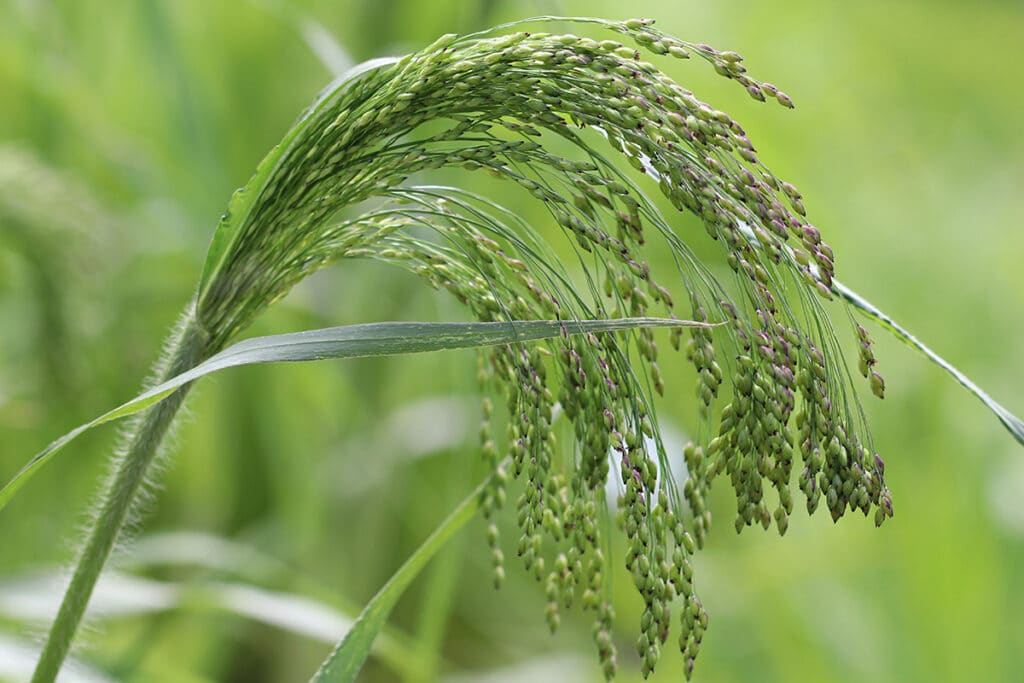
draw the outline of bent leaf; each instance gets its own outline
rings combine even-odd
[[[159,402],[183,386],[205,375],[227,368],[260,363],[313,361],[327,359],[394,355],[517,343],[592,332],[623,331],[646,327],[709,327],[706,323],[660,318],[622,318],[605,320],[562,321],[542,320],[478,323],[385,322],[326,328],[302,332],[252,338],[233,345],[186,372],[147,390],[129,401],[76,428],[54,441],[25,465],[0,491],[1,510],[27,480],[71,441],[92,428],[139,412]]]

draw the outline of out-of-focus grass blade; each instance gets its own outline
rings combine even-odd
[[[228,612],[287,630],[295,634],[330,644],[336,643],[340,632],[350,627],[362,606],[307,579],[292,566],[240,541],[203,532],[179,531],[149,534],[133,542],[130,554],[123,558],[120,565],[131,567],[135,573],[146,573],[154,567],[183,567],[231,577],[230,581],[190,581],[181,588],[203,595],[231,586],[235,600],[230,602],[223,590],[212,605]],[[372,653],[402,680],[415,680],[416,675],[434,665],[435,656],[428,657],[421,645],[421,641],[386,624],[375,642]],[[334,620],[309,618],[299,609],[303,602],[315,606],[321,614],[335,613]],[[271,592],[261,586],[275,583],[285,578],[295,593],[289,594]],[[105,606],[94,597],[91,608],[102,614]],[[250,602],[246,593],[250,590],[258,591],[259,600]],[[252,613],[260,603],[267,607],[262,616]],[[276,597],[285,602],[279,610],[269,598]],[[3,606],[3,587],[0,583],[0,611]],[[100,578],[99,585],[104,586],[109,573]],[[290,626],[285,617],[290,612],[293,616]],[[294,595],[298,601],[288,601],[288,595]],[[57,595],[60,589],[52,589],[48,592]],[[195,600],[178,608],[191,607]],[[339,618],[344,619],[344,626],[339,626]],[[52,618],[52,610],[44,616]]]
[[[280,0],[249,0],[252,5],[268,11],[301,36],[307,47],[332,76],[341,76],[351,69],[355,62],[348,52],[328,29],[311,15],[291,3]]]
[[[480,494],[489,482],[489,477],[455,508],[455,509],[406,561],[365,607],[353,626],[344,636],[311,679],[310,683],[350,683],[355,680],[378,634],[384,626],[391,611],[404,591],[447,540],[473,517],[479,506]]]
[[[952,376],[956,381],[979,399],[997,416],[1000,421],[1019,443],[1024,444],[1024,421],[1014,415],[991,397],[959,370],[924,344],[882,311],[858,294],[839,282],[833,280],[832,291],[843,298],[854,307],[884,327],[901,341],[917,350]]]
[[[128,574],[109,572],[101,576],[89,608],[90,617],[97,621],[142,617],[163,612],[222,613],[275,628],[295,636],[330,644],[335,643],[340,632],[350,629],[354,623],[352,612],[346,613],[329,604],[299,594],[269,590],[252,584],[228,581],[165,582]],[[0,616],[29,627],[50,621],[57,610],[65,581],[58,572],[44,572],[22,579],[0,583]],[[400,675],[406,674],[419,660],[409,658],[415,645],[407,635],[383,630],[372,651],[381,663]],[[32,650],[34,655],[15,679],[27,678],[38,659],[38,651]],[[5,651],[0,637],[0,656]],[[0,680],[4,680],[3,669],[0,665]]]
[[[0,681],[21,681],[29,679],[40,654],[40,648],[38,643],[10,637],[5,635],[0,635]],[[115,683],[115,679],[76,660],[70,659],[56,679],[57,683]]]
[[[240,342],[213,356],[196,367],[142,393],[131,400],[62,436],[30,460],[0,491],[0,510],[29,478],[70,442],[83,433],[97,426],[138,412],[157,403],[181,387],[205,375],[231,367],[261,363],[310,361],[328,359],[394,355],[507,344],[594,332],[621,331],[647,327],[709,326],[704,323],[661,318],[623,318],[604,320],[561,321],[541,320],[480,323],[385,322],[337,327],[254,338]]]

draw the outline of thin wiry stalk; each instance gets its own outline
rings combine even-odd
[[[94,587],[128,517],[168,431],[189,390],[186,385],[142,415],[127,436],[125,451],[114,458],[115,470],[102,497],[102,505],[89,532],[72,577],[48,636],[32,679],[32,683],[53,683],[68,652],[75,633],[81,621]],[[192,319],[186,318],[173,340],[169,344],[159,365],[165,368],[160,377],[161,381],[186,371],[201,361],[204,353],[205,336]]]

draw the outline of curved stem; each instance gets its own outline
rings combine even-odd
[[[48,636],[32,679],[32,683],[52,683],[58,674],[100,574],[116,542],[150,466],[158,453],[162,442],[191,385],[186,385],[142,415],[130,434],[127,449],[118,459],[116,470],[103,495],[98,513]],[[180,327],[177,337],[166,349],[159,367],[163,368],[161,380],[169,378],[188,370],[201,360],[204,349],[204,334],[189,315]]]

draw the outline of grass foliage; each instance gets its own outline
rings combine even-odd
[[[692,558],[711,530],[711,483],[724,478],[735,493],[735,530],[759,525],[786,534],[798,495],[809,514],[824,506],[833,520],[859,510],[880,525],[894,513],[892,499],[841,344],[826,308],[836,297],[925,353],[984,401],[1023,444],[1023,424],[955,369],[834,278],[836,255],[808,217],[800,190],[771,171],[739,121],[695,96],[648,59],[680,59],[702,63],[758,101],[794,106],[786,92],[750,76],[740,55],[663,34],[648,20],[613,21],[543,17],[460,36],[449,33],[416,53],[359,64],[324,90],[232,198],[212,240],[200,279],[145,393],[52,443],[0,492],[0,507],[65,444],[88,428],[140,411],[125,438],[32,681],[48,683],[57,677],[98,578],[132,512],[191,383],[209,372],[238,365],[478,347],[484,418],[480,445],[491,474],[385,586],[313,680],[353,680],[400,593],[442,543],[479,509],[488,520],[487,537],[495,585],[506,580],[505,552],[496,518],[511,495],[516,512],[515,556],[545,588],[547,626],[557,631],[565,610],[577,605],[593,619],[593,641],[606,678],[614,678],[620,656],[613,636],[612,575],[606,484],[613,477],[620,491],[615,522],[626,544],[625,573],[643,604],[635,650],[644,677],[654,671],[665,647],[678,647],[689,678],[709,621],[696,591]],[[475,323],[377,323],[232,342],[268,307],[324,265],[357,259],[379,261],[405,270],[458,301]],[[683,463],[669,457],[654,410],[655,397],[671,390],[658,362],[665,344],[653,328],[670,327],[669,345],[683,351],[696,376],[697,414]],[[556,246],[517,208],[512,210],[475,191],[426,181],[454,170],[487,175],[510,187],[517,202],[536,202],[569,245]],[[862,385],[881,399],[886,392],[868,330],[852,322]],[[662,207],[694,215],[704,227],[700,234],[685,233]],[[711,269],[700,254],[710,243],[729,266],[727,276]],[[675,269],[654,270],[651,254],[669,255]],[[566,23],[601,33],[594,38],[561,32]],[[685,467],[681,486],[669,475]]]

